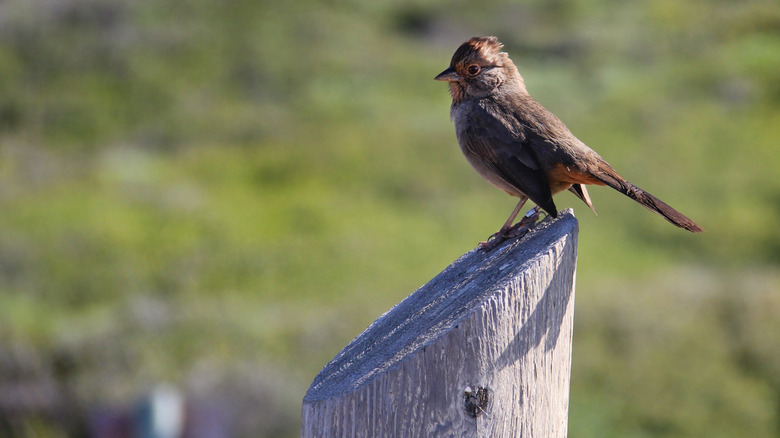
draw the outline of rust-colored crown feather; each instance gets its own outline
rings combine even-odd
[[[498,54],[503,46],[496,37],[492,36],[486,37],[475,37],[471,38],[465,42],[457,49],[452,58],[451,63],[453,66],[458,61],[476,56],[481,57],[486,57]]]
[[[454,66],[467,60],[473,60],[478,58],[487,59],[493,58],[500,54],[507,55],[504,53],[500,52],[504,45],[494,36],[476,37],[471,38],[462,44],[455,52],[451,60],[451,65]]]

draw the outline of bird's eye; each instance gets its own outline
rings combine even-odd
[[[473,64],[469,66],[468,65],[467,71],[469,75],[473,76],[479,73],[481,69],[480,68],[477,64]]]

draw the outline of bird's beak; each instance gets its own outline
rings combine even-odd
[[[451,82],[460,80],[461,78],[453,67],[449,67],[441,73],[434,78],[435,80],[442,81]]]

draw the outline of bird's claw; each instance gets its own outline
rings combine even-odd
[[[486,251],[490,251],[503,241],[522,236],[532,229],[537,222],[540,216],[540,212],[536,209],[532,209],[517,223],[508,227],[503,227],[498,231],[490,236],[486,241],[479,243],[479,249]]]

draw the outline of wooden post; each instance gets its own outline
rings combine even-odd
[[[379,318],[340,352],[316,377],[303,400],[301,437],[378,437],[566,437],[567,427],[574,304],[574,288],[578,224],[571,211],[566,210],[553,220],[545,220],[523,238],[505,243],[489,252],[474,250],[462,256],[437,276]]]

